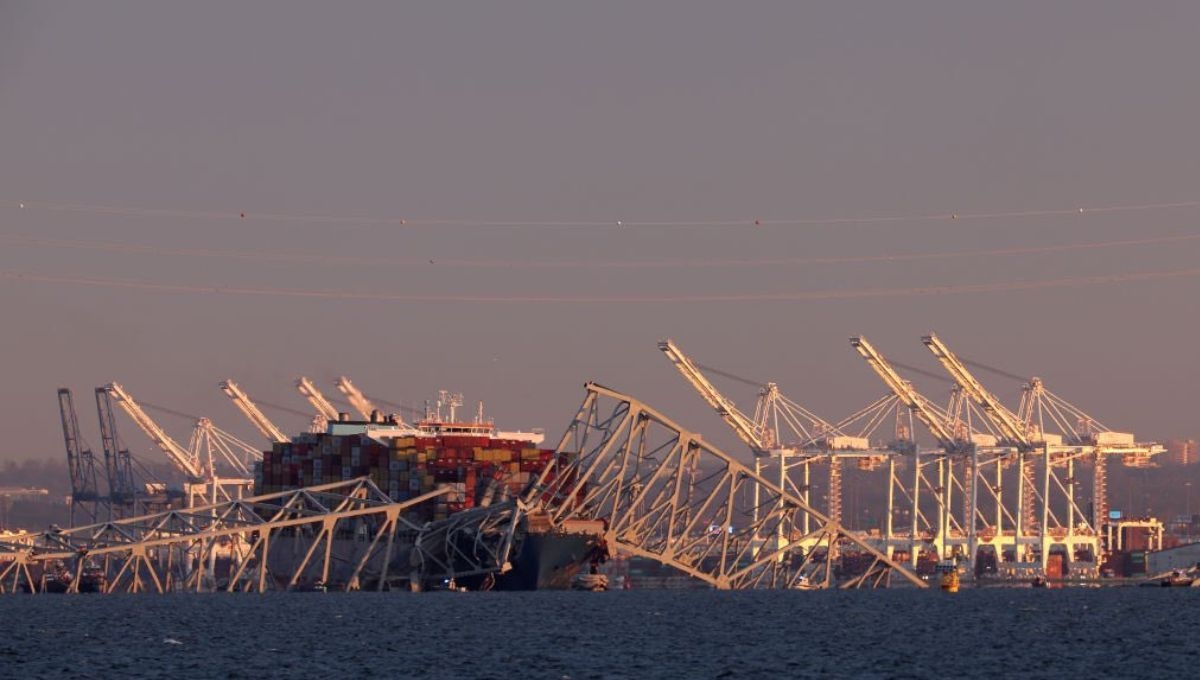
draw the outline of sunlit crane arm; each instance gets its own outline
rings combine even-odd
[[[357,412],[358,411],[364,420],[370,420],[373,413],[378,413],[375,406],[346,376],[342,376],[337,379],[336,384],[337,389],[341,391]]]
[[[260,432],[268,440],[279,443],[288,443],[290,440],[275,424],[271,422],[240,388],[233,380],[225,380],[218,384],[224,393],[232,400],[235,405]]]
[[[863,337],[857,336],[850,339],[851,344],[902,403],[914,413],[936,438],[942,448],[949,450],[961,449],[966,443],[957,439],[945,418],[941,417],[935,412],[931,403],[896,372],[893,366]]]
[[[752,420],[735,407],[733,402],[722,395],[683,352],[669,339],[658,342],[658,347],[672,362],[683,376],[725,421],[742,441],[753,450],[761,452],[766,450],[761,433]]]
[[[338,411],[321,393],[307,377],[302,376],[297,379],[296,386],[301,395],[305,397],[316,411],[318,415],[330,421],[336,421],[338,418]]]
[[[969,372],[963,363],[936,335],[931,334],[923,337],[922,341],[967,395],[993,424],[1001,435],[1012,444],[1027,449],[1034,446],[1017,415],[1012,413]]]
[[[149,417],[122,386],[115,382],[108,384],[105,388],[122,408],[138,426],[167,456],[170,461],[192,482],[199,482],[205,480],[205,474],[197,457],[174,441],[156,422]]]

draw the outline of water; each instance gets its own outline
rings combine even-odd
[[[0,677],[271,678],[275,677],[570,678],[1016,677],[1093,678],[1194,677],[1200,662],[1200,589],[1130,588],[1048,590],[995,588],[948,594],[935,591],[765,592],[674,591],[489,593],[325,593],[0,597]]]

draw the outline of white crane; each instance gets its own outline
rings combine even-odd
[[[167,456],[169,460],[188,481],[187,492],[189,506],[194,504],[198,498],[214,502],[220,497],[228,499],[242,495],[252,484],[250,464],[256,459],[261,460],[261,452],[255,448],[219,428],[207,417],[198,417],[187,448],[183,447],[173,439],[152,419],[120,384],[113,382],[104,388],[135,423]],[[218,463],[238,477],[218,476]]]
[[[915,390],[910,382],[902,378],[884,356],[880,353],[862,336],[858,336],[850,338],[850,343],[901,402],[905,406],[923,423],[937,440],[940,447],[949,452],[959,451],[968,449],[972,443],[957,436],[950,424],[948,414]]]
[[[377,417],[379,413],[374,404],[345,376],[340,376],[335,383],[338,390],[342,392],[353,407],[361,415],[364,420],[372,420],[373,416]]]
[[[192,483],[201,483],[209,476],[195,453],[186,449],[173,440],[154,420],[150,418],[127,391],[119,383],[113,382],[104,387],[118,404],[144,433],[165,453],[172,464]]]
[[[957,420],[958,406],[945,411],[917,391],[865,337],[850,337],[850,343],[892,392],[898,401],[922,422],[936,440],[941,451],[935,454],[922,453],[916,444],[915,433],[909,432],[909,451],[914,457],[912,485],[906,487],[897,475],[894,463],[889,474],[888,513],[885,519],[885,537],[890,555],[893,548],[900,547],[908,550],[910,564],[915,568],[922,548],[921,530],[927,530],[932,534],[930,543],[940,558],[946,556],[953,532],[961,530],[966,523],[969,545],[973,539],[974,518],[976,514],[976,495],[973,482],[957,483],[963,491],[964,505],[961,522],[952,513],[952,494],[955,487],[954,459],[965,459],[967,454],[975,454],[974,435]],[[907,509],[911,523],[907,539],[894,534],[895,497],[897,488],[911,504]],[[934,502],[935,515],[932,522],[923,509],[922,490],[929,492]],[[975,467],[972,463],[962,463],[973,479]],[[959,402],[956,394],[951,397],[952,405]]]
[[[1002,438],[1002,443],[1015,447],[1022,451],[1032,450],[1038,446],[1032,439],[1018,416],[1008,409],[971,374],[961,360],[934,334],[922,336],[922,341],[962,389],[966,397],[973,401],[987,419],[995,426]]]
[[[769,447],[765,440],[762,426],[738,409],[734,403],[723,395],[694,364],[669,338],[658,343],[658,347],[672,362],[684,377],[732,429],[739,438],[758,456],[769,455]]]
[[[287,443],[291,440],[272,422],[266,417],[243,390],[230,378],[219,383],[220,389],[232,400],[235,405],[250,421],[262,435],[272,442],[277,443]]]
[[[300,375],[295,384],[299,392],[308,401],[315,411],[313,426],[314,431],[320,431],[324,429],[325,423],[332,421],[337,422],[339,415],[337,410],[315,386],[310,379]]]
[[[671,340],[659,341],[658,346],[684,377],[717,412],[754,454],[756,472],[761,473],[761,458],[777,456],[779,460],[780,486],[792,488],[808,503],[810,493],[809,464],[818,459],[827,459],[829,463],[828,516],[835,522],[841,522],[841,458],[833,452],[838,449],[866,449],[869,445],[865,438],[848,436],[835,425],[821,418],[783,395],[775,383],[767,383],[760,388],[754,416],[750,417],[741,411],[711,383],[694,362]],[[788,468],[800,465],[802,478],[798,486],[788,474]],[[791,435],[786,442],[780,434],[781,428],[789,428]],[[789,466],[787,458],[801,456],[799,463]],[[806,528],[809,521],[806,513],[803,521]],[[759,502],[755,499],[756,513]]]
[[[1093,556],[1090,567],[1072,566],[1097,573],[1102,546],[1099,537],[1106,507],[1105,454],[1126,453],[1128,462],[1139,463],[1139,451],[1147,456],[1157,451],[1154,445],[1136,445],[1132,434],[1111,432],[1082,412],[1047,391],[1039,378],[1034,378],[1027,384],[1017,413],[1008,410],[969,373],[963,362],[933,333],[922,338],[923,342],[986,417],[994,424],[1003,444],[1016,448],[1020,471],[1013,542],[1014,551],[1020,553],[1022,543],[1032,548],[1035,555],[1040,553],[1040,568],[1045,571],[1054,541],[1066,544],[1068,557],[1085,552]],[[1091,499],[1078,500],[1076,487],[1079,483],[1076,461],[1094,461]],[[1061,433],[1046,433],[1046,424],[1054,424]],[[1040,479],[1036,478],[1036,464],[1041,461]],[[1027,561],[1032,554],[1018,556],[1018,561]],[[1078,430],[1068,420],[1072,417],[1078,420]]]

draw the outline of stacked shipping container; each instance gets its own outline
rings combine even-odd
[[[554,456],[554,450],[532,448],[528,441],[498,439],[486,436],[463,436],[443,435],[394,437],[379,441],[365,434],[304,434],[265,452],[261,466],[256,469],[256,493],[261,494],[367,476],[395,501],[407,500],[435,490],[449,488],[450,492],[422,510],[413,519],[436,521],[461,510],[502,500],[518,494],[544,469]]]

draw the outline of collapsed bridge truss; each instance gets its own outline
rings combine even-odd
[[[447,492],[443,488],[403,502],[394,502],[366,477],[195,507],[172,510],[91,525],[8,537],[0,547],[0,592],[48,592],[56,581],[61,592],[77,592],[84,587],[102,592],[253,591],[319,586],[350,590],[365,586],[382,589],[391,581],[411,578],[410,573],[388,574],[394,568],[393,551],[403,539],[415,547],[408,562],[422,578],[439,578],[445,570],[463,570],[464,558],[475,561],[465,569],[496,570],[506,559],[511,532],[472,531],[475,546],[454,538],[459,526],[417,525],[404,516],[405,511]]]
[[[834,585],[837,552],[851,550],[871,558],[866,570],[840,583],[842,587],[887,584],[893,573],[919,588],[926,584],[881,552],[792,494],[641,402],[591,382],[584,401],[558,447],[558,455],[522,500],[532,512],[545,512],[555,524],[574,517],[604,521],[609,550],[652,559],[720,589],[779,588]]]
[[[449,491],[445,488],[396,503],[366,477],[70,528],[7,537],[0,545],[0,592],[81,592],[263,591],[279,589],[381,589],[406,585],[415,588],[444,579],[499,576],[509,570],[532,525],[568,534],[581,524],[601,526],[608,551],[652,559],[719,589],[890,586],[894,575],[917,587],[926,587],[923,581],[795,495],[633,398],[589,382],[582,405],[564,435],[550,464],[518,499],[455,513],[444,520],[417,524],[408,511]],[[864,564],[852,574],[837,572],[839,553],[861,554]]]

